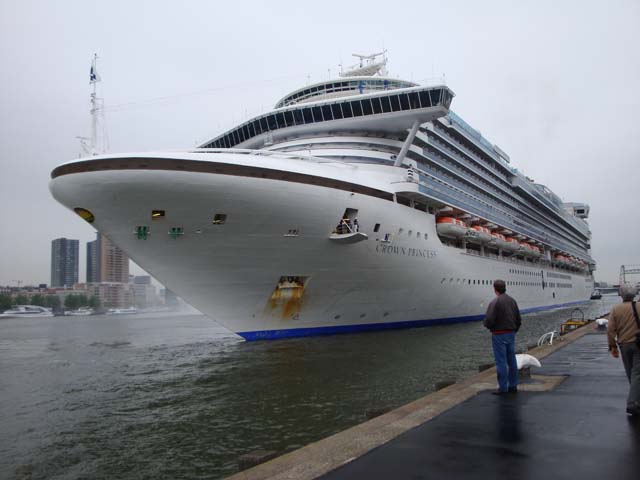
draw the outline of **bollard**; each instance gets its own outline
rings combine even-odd
[[[527,367],[524,367],[518,371],[518,374],[520,378],[531,378],[531,369],[529,366],[525,366]]]
[[[437,391],[445,388],[456,383],[454,380],[449,379],[447,380],[439,381],[434,384],[434,389]]]
[[[478,372],[481,372],[489,369],[494,367],[496,365],[493,363],[489,363],[487,364],[480,364],[478,367]]]
[[[238,469],[242,471],[268,461],[278,456],[277,452],[273,451],[261,450],[255,450],[243,455],[238,458]]]
[[[365,415],[368,420],[369,420],[387,413],[391,411],[392,409],[391,407],[385,406],[386,407],[381,407],[368,409],[365,411]]]

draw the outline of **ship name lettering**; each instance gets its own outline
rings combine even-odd
[[[434,250],[415,248],[402,247],[395,245],[391,245],[377,244],[376,247],[376,252],[379,253],[391,255],[399,255],[411,257],[415,257],[427,259],[435,257],[438,253]]]

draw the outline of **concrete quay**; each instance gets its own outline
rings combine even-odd
[[[592,479],[640,479],[640,419],[626,415],[625,407],[628,384],[621,361],[609,356],[604,334],[596,331],[593,323],[564,336],[554,344],[533,349],[529,353],[542,360],[542,368],[520,385],[518,395],[494,396],[487,391],[496,389],[495,368],[491,368],[376,418],[277,458],[229,477],[234,480],[285,479],[477,479],[497,478]]]

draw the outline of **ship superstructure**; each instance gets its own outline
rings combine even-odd
[[[535,183],[512,166],[509,157],[449,109],[454,93],[443,83],[426,86],[386,76],[386,57],[361,56],[361,63],[337,79],[302,87],[279,100],[273,111],[252,118],[190,151],[98,156],[64,164],[52,172],[51,190],[57,199],[90,221],[145,269],[194,306],[247,339],[274,338],[367,329],[400,327],[480,319],[492,295],[491,280],[502,277],[526,311],[586,301],[593,288],[587,204],[564,203],[544,185]]]

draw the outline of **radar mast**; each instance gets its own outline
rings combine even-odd
[[[373,76],[377,74],[380,76],[386,76],[388,73],[386,67],[387,62],[386,49],[381,52],[367,55],[353,53],[355,54],[351,55],[359,59],[359,63],[350,67],[345,71],[340,72],[340,77],[370,76]],[[379,56],[381,59],[377,60]]]

